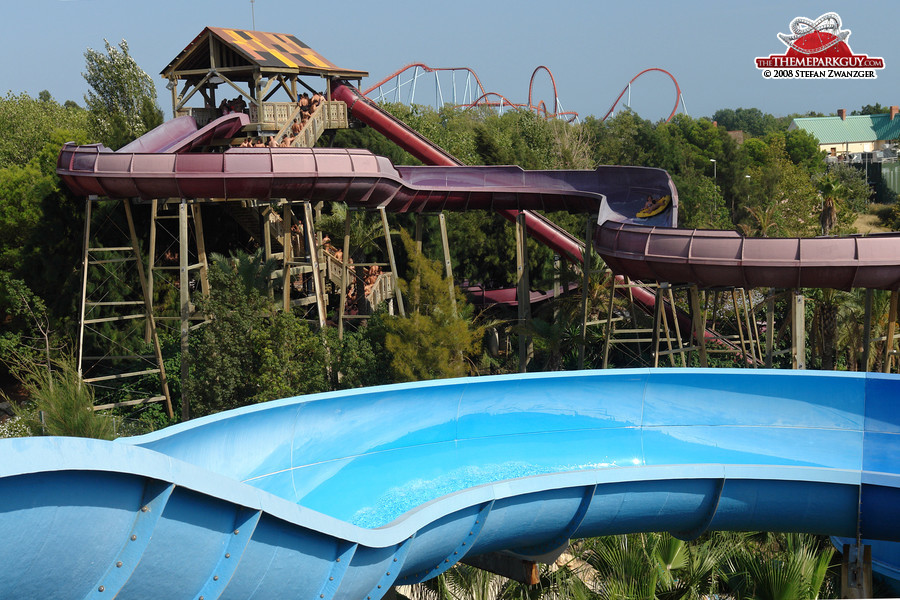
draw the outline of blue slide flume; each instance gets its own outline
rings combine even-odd
[[[692,369],[634,369],[456,379],[387,386],[280,400],[187,422],[149,435],[110,442],[67,438],[0,439],[0,564],[4,565],[0,597],[81,598],[381,598],[391,586],[428,580],[467,556],[502,551],[533,559],[554,555],[573,538],[640,531],[669,531],[687,539],[711,530],[774,530],[900,541],[900,526],[894,516],[900,495],[900,411],[896,406],[900,377],[882,374]]]

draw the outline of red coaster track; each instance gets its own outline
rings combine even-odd
[[[404,86],[409,86],[408,99],[409,105],[415,103],[416,82],[422,73],[434,73],[437,99],[443,104],[443,94],[438,77],[441,72],[450,72],[452,76],[453,96],[453,103],[466,108],[486,106],[502,110],[507,107],[517,109],[529,109],[548,118],[562,118],[569,122],[577,120],[579,116],[577,112],[562,110],[554,76],[549,68],[542,65],[537,67],[532,74],[529,84],[527,103],[514,102],[498,92],[486,91],[477,74],[469,67],[430,67],[422,63],[411,63],[396,71],[364,90],[363,94],[379,102],[384,102],[391,93],[400,102],[400,89]],[[680,86],[672,74],[662,68],[649,68],[642,71],[630,80],[601,120],[607,119],[613,112],[618,103],[636,80],[648,72],[662,72],[671,79],[675,87],[675,104],[665,122],[671,121],[677,111],[679,103],[682,99]],[[553,92],[553,109],[549,109],[543,100],[534,101],[534,86],[537,75],[542,69],[549,76]],[[465,88],[463,92],[463,101],[456,101],[456,84],[455,75],[460,72],[465,74]],[[381,88],[395,79],[395,86],[386,92],[382,91],[375,97],[369,95]],[[405,81],[401,81],[405,73],[410,77]]]

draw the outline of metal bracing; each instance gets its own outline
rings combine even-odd
[[[102,200],[94,195],[86,198],[82,262],[82,283],[76,360],[79,376],[99,392],[107,392],[108,401],[93,407],[98,410],[164,401],[169,417],[174,415],[153,309],[151,291],[144,267],[134,223],[131,200]],[[155,394],[145,387],[141,379],[157,374],[159,384]],[[142,353],[136,346],[142,330],[151,349],[151,354]],[[119,206],[123,206],[125,226],[117,223],[113,210]],[[98,215],[93,207],[105,203],[103,213]],[[98,216],[104,222],[96,228],[94,222]],[[125,244],[111,245],[122,238]]]

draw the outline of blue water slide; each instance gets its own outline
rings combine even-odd
[[[715,369],[633,369],[455,379],[361,389],[270,402],[191,421],[149,435],[110,442],[69,438],[0,439],[0,598],[381,598],[391,586],[428,580],[464,558],[501,550],[532,559],[554,555],[572,538],[643,531],[669,531],[688,539],[710,530],[796,531],[897,542],[900,532],[895,508],[900,502],[900,377],[880,374]]]

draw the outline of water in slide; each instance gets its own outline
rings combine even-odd
[[[141,437],[108,442],[65,438],[0,439],[0,564],[4,565],[0,597],[237,598],[380,598],[393,585],[429,579],[465,557],[504,550],[531,559],[554,555],[572,538],[639,531],[670,531],[688,539],[711,529],[796,531],[900,541],[900,527],[894,515],[900,496],[900,414],[894,401],[900,391],[900,377],[878,374],[686,369],[637,369],[473,378],[398,385],[286,399],[202,418]]]

